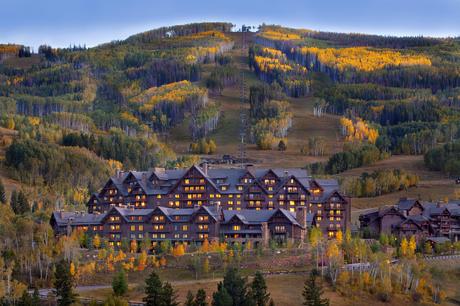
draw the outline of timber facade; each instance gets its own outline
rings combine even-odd
[[[369,232],[374,235],[387,234],[393,234],[399,236],[414,236],[425,239],[430,238],[446,238],[457,242],[460,238],[460,201],[455,201],[447,203],[439,202],[440,203],[425,202],[414,199],[401,198],[399,202],[394,206],[384,207],[363,214],[359,217],[361,229]]]
[[[224,239],[243,243],[250,240],[256,243],[267,244],[270,239],[303,241],[308,227],[319,226],[327,237],[334,237],[338,231],[345,231],[350,224],[350,200],[341,194],[336,180],[316,180],[309,177],[305,169],[267,169],[253,168],[211,169],[205,164],[187,169],[168,170],[161,168],[156,168],[150,171],[140,172],[136,171],[120,172],[110,178],[100,191],[92,195],[87,205],[88,212],[54,212],[51,221],[56,234],[68,234],[75,229],[90,231],[107,239],[111,245],[120,245],[123,239],[142,241],[147,238],[153,242],[168,240],[175,242],[201,242],[205,240]]]

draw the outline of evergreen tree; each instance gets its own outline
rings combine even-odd
[[[286,143],[282,140],[280,140],[278,146],[278,150],[281,151],[285,151],[287,148]]]
[[[233,306],[233,300],[232,298],[224,286],[222,282],[221,281],[218,285],[218,289],[217,291],[213,293],[213,297],[212,306]]]
[[[0,180],[0,203],[5,204],[6,204],[6,193],[5,188],[3,184],[2,180]]]
[[[17,305],[20,306],[34,306],[32,299],[30,295],[27,291],[28,290],[24,290],[24,291]],[[40,304],[35,304],[38,305]]]
[[[68,306],[76,302],[76,295],[73,291],[73,278],[70,271],[70,265],[66,260],[62,260],[56,265],[54,286],[55,288],[55,294],[57,298],[57,306]]]
[[[18,201],[18,195],[16,190],[13,190],[11,194],[10,201],[10,205],[12,210],[16,213],[18,205],[17,203]]]
[[[186,298],[186,302],[185,300],[184,306],[195,306],[194,296],[192,292],[189,290],[187,293]]]
[[[177,301],[177,295],[175,291],[169,282],[165,282],[162,288],[161,295],[162,297],[161,306],[177,306],[179,305]]]
[[[241,276],[236,268],[229,268],[226,273],[223,280],[223,285],[229,294],[232,298],[233,302],[233,306],[240,306],[245,305],[248,301],[249,297],[247,289],[247,279],[242,277]]]
[[[18,194],[18,201],[21,213],[22,214],[26,214],[24,213],[30,212],[30,206],[27,198],[24,192],[21,189]]]
[[[146,286],[145,291],[146,295],[143,300],[147,306],[178,306],[176,293],[170,283],[166,282],[163,284],[160,279],[158,275],[154,272],[152,272],[146,281]]]
[[[146,280],[145,295],[146,293],[146,295],[143,300],[146,304],[146,306],[158,306],[162,305],[162,283],[158,275],[153,271],[150,275]]]
[[[251,284],[251,296],[257,306],[266,306],[270,299],[270,295],[267,289],[267,286],[264,278],[260,271],[257,271],[253,280]]]
[[[206,294],[205,290],[200,288],[197,292],[196,295],[194,302],[194,306],[208,306],[208,304],[206,301]]]
[[[18,192],[17,193],[14,189],[11,196],[10,205],[15,214],[20,215],[24,214],[30,211],[30,207],[27,198],[22,190]]]
[[[329,300],[327,299],[322,299],[321,296],[323,292],[320,286],[316,284],[317,271],[313,270],[310,274],[309,278],[306,280],[303,293],[304,301],[303,305],[308,306],[329,306]]]
[[[40,305],[40,299],[39,290],[36,288],[35,287],[32,297],[32,305]]]
[[[125,273],[123,269],[120,269],[120,270],[114,278],[112,282],[112,287],[113,291],[116,296],[122,296],[126,294],[128,289],[128,285]]]

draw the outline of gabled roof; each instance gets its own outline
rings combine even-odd
[[[69,222],[73,225],[98,225],[105,216],[105,214],[93,214],[77,212],[64,212],[56,211],[52,213],[52,217],[58,226],[66,226]]]
[[[298,222],[294,215],[289,211],[285,209],[281,208],[279,208],[279,209],[275,211],[275,213],[270,217],[270,221],[278,211],[284,215],[291,223],[296,225],[301,226]]]
[[[232,210],[223,210],[224,219],[223,224],[229,223],[233,218],[237,218],[245,224],[259,224],[263,222],[269,222],[275,214],[279,212],[285,216],[292,224],[300,226],[295,217],[290,211],[280,208],[276,210],[257,210],[247,209],[238,211]]]
[[[399,224],[400,228],[403,224],[410,223],[416,225],[421,231],[422,229],[422,228],[420,224],[419,223],[419,222],[414,221],[416,220],[410,219],[409,218],[403,221]]]
[[[407,210],[411,209],[414,205],[418,204],[419,205],[423,208],[423,205],[416,199],[401,198],[397,204],[395,205],[397,206],[399,210]]]

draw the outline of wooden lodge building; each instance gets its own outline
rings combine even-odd
[[[460,241],[460,202],[456,201],[447,203],[441,203],[424,202],[414,199],[402,198],[396,205],[384,207],[367,212],[359,217],[361,229],[369,231],[372,235],[389,234],[393,234],[399,236],[409,236],[414,235],[418,238],[447,238],[453,241]]]
[[[200,242],[204,240],[224,239],[243,243],[248,240],[266,245],[270,239],[303,241],[309,226],[319,226],[327,237],[334,237],[338,231],[345,231],[350,222],[350,199],[340,194],[337,180],[316,180],[308,176],[305,169],[264,169],[249,167],[243,168],[209,169],[206,164],[187,169],[168,170],[159,168],[144,172],[131,171],[118,173],[109,179],[100,192],[92,195],[88,203],[88,212],[69,212],[57,211],[52,214],[51,223],[56,234],[68,234],[75,229],[82,229],[107,238],[110,245],[120,245],[123,239],[142,241],[147,237],[153,242],[168,240],[175,242]]]

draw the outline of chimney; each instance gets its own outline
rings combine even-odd
[[[64,215],[64,214],[63,210],[59,210],[59,215],[60,219],[63,219]]]
[[[307,227],[307,209],[308,208],[300,206],[302,207],[297,207],[296,212],[296,219],[299,224],[304,228],[306,229]]]
[[[252,171],[253,168],[254,170],[254,165],[252,164],[246,164],[245,169],[248,171]]]
[[[142,172],[142,180],[145,184],[147,181],[147,173],[146,172]]]
[[[163,167],[154,167],[153,170],[156,174],[164,174],[165,172],[165,168]]]
[[[202,167],[203,171],[206,176],[208,175],[208,163],[206,162],[205,161],[202,165]]]
[[[284,170],[284,177],[287,178],[288,178],[289,174],[288,170]]]

